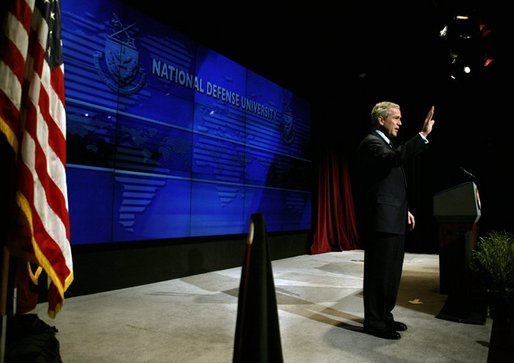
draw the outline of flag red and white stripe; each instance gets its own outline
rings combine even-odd
[[[10,240],[12,250],[16,250],[16,243],[22,244],[28,242],[36,261],[49,277],[48,296],[48,312],[50,317],[54,317],[62,307],[65,292],[73,280],[73,267],[71,249],[66,177],[66,122],[64,88],[64,70],[62,57],[60,4],[58,0],[11,0],[3,25],[0,54],[0,129],[15,152],[18,176],[16,201],[20,212],[19,222]]]

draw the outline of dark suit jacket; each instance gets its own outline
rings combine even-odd
[[[374,232],[382,232],[396,234],[406,234],[408,209],[407,196],[407,183],[402,165],[407,161],[413,158],[428,147],[422,137],[418,134],[399,147],[392,149],[377,132],[373,131],[362,140],[357,150],[356,163],[358,198],[358,214],[360,219],[361,229],[364,235]]]

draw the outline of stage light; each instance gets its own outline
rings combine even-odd
[[[489,53],[492,31],[474,12],[470,7],[469,9],[460,9],[449,17],[447,24],[443,23],[443,27],[438,29],[438,36],[446,47],[447,55],[448,72],[451,79],[455,80],[468,79],[473,75],[473,78],[480,75],[480,70],[491,65],[494,59],[494,55]]]
[[[440,30],[439,35],[441,37],[445,37],[448,33],[448,26],[446,25],[443,27],[444,28]]]
[[[483,65],[485,66],[483,67],[487,67],[495,60],[492,58],[486,57],[486,58]]]

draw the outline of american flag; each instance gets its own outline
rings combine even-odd
[[[12,254],[20,256],[23,251],[27,251],[31,261],[39,266],[32,276],[36,283],[42,268],[49,277],[48,294],[48,313],[53,319],[64,303],[64,294],[73,280],[73,267],[71,250],[66,175],[66,122],[64,88],[64,74],[61,39],[61,16],[59,0],[10,0],[11,4],[7,8],[0,40],[0,130],[5,136],[16,156],[17,174],[17,185],[16,204],[20,215],[7,244]]]

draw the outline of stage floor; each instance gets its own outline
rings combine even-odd
[[[409,327],[400,340],[389,341],[362,333],[363,304],[362,298],[363,251],[355,250],[314,255],[305,255],[273,261],[272,266],[278,309],[281,344],[284,362],[432,362],[486,362],[492,320],[488,317],[483,325],[462,323],[436,318],[448,297],[439,293],[439,255],[406,254],[399,297],[394,311],[395,319],[406,323]],[[46,303],[38,305],[37,314],[44,321],[57,328],[62,360],[67,363],[136,362],[199,362],[211,363],[232,361],[241,268],[238,267],[130,288],[66,299],[64,307],[55,319],[47,318]]]

